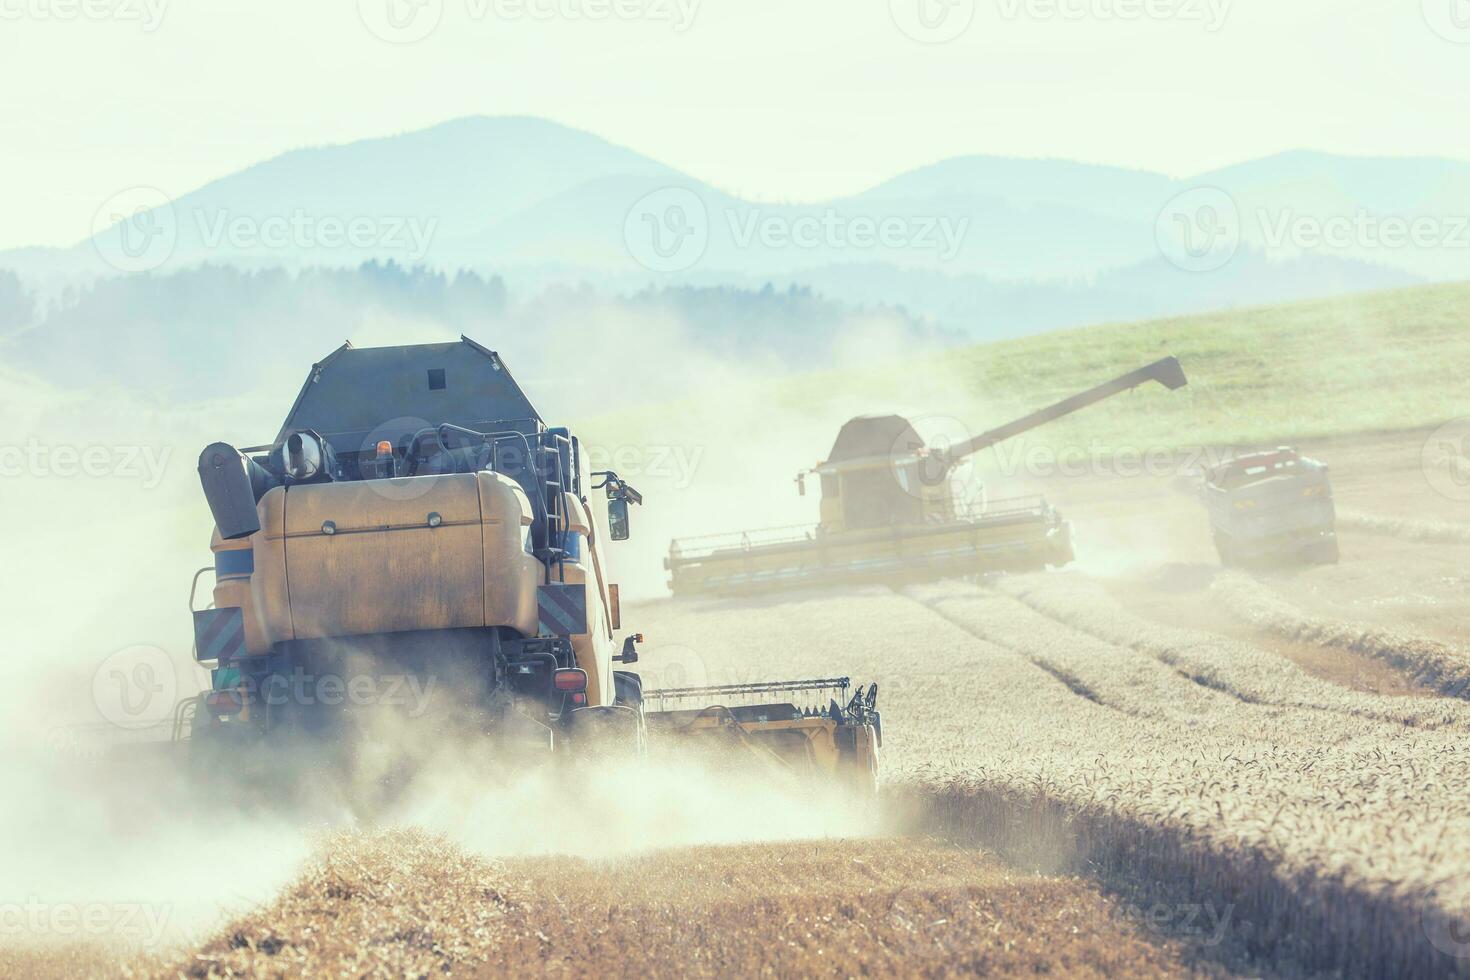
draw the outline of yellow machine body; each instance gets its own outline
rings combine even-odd
[[[674,594],[741,594],[798,585],[872,581],[894,584],[997,572],[1026,572],[1067,565],[1074,557],[1070,525],[1041,497],[975,503],[956,495],[952,475],[959,463],[975,453],[1118,394],[1155,382],[1173,391],[1188,384],[1180,363],[1171,356],[1094,387],[1041,410],[946,448],[929,447],[907,419],[894,415],[856,417],[842,427],[826,461],[797,477],[804,493],[806,477],[818,477],[821,489],[820,523],[814,527],[782,528],[673,541],[665,564]]]
[[[639,674],[619,666],[638,663],[638,633],[614,643],[621,617],[604,562],[606,544],[629,536],[629,507],[643,498],[610,470],[591,474],[577,438],[566,428],[547,427],[496,353],[463,338],[461,343],[366,349],[343,347],[314,367],[275,441],[250,450],[212,443],[200,455],[200,483],[214,518],[214,601],[208,609],[193,608],[196,659],[211,671],[211,689],[181,704],[174,728],[200,765],[241,779],[247,770],[275,783],[286,769],[306,775],[350,765],[358,749],[380,737],[375,722],[393,717],[392,731],[426,717],[430,732],[487,738],[509,757],[606,745],[641,753],[651,732],[709,743],[729,737],[781,768],[839,772],[872,787],[880,735],[875,687],[846,699],[848,680],[776,682],[697,692],[644,692]],[[422,681],[423,702],[373,696],[378,681]],[[824,707],[800,709],[784,698],[818,690],[838,693]],[[327,683],[370,693],[350,703],[328,697]],[[593,518],[591,491],[607,501]]]
[[[544,583],[545,567],[528,551],[527,532],[533,518],[530,502],[518,483],[498,473],[483,471],[366,482],[312,484],[271,489],[259,503],[261,530],[246,538],[226,542],[216,531],[212,543],[217,567],[228,567],[220,553],[250,551],[253,574],[217,574],[215,605],[243,609],[248,656],[265,655],[278,642],[416,631],[504,626],[532,636],[538,632],[537,588]],[[586,585],[588,631],[570,637],[579,666],[587,672],[589,705],[611,702],[613,627],[598,542],[586,506],[573,495],[565,494],[568,528],[587,543],[578,559],[564,562],[557,581]]]

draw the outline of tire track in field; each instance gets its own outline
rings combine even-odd
[[[1413,728],[1461,727],[1470,730],[1470,712],[1457,704],[1430,698],[1413,699],[1393,698],[1353,690],[1312,675],[1274,653],[1210,633],[1156,623],[1128,611],[1091,580],[1069,575],[1034,579],[1003,579],[995,588],[1051,620],[1100,640],[1129,648],[1165,664],[1190,681],[1248,704],[1330,712]],[[1297,633],[1277,630],[1291,639],[1301,639]]]
[[[1372,534],[1384,535],[1415,542],[1460,545],[1470,545],[1470,526],[1445,522],[1374,514],[1348,509],[1337,509],[1337,520],[1340,527]]]
[[[1177,724],[1193,724],[1217,711],[1222,700],[1233,705],[1240,701],[1222,692],[1188,683],[1176,686],[1173,682],[1181,679],[1177,672],[1153,660],[1135,656],[1133,651],[1086,634],[1038,613],[1018,601],[994,590],[954,585],[913,586],[902,593],[975,638],[1018,655],[1057,678],[1075,693],[1107,708],[1140,719],[1161,720]]]
[[[947,612],[938,605],[941,600],[923,600],[901,591],[896,594],[905,596],[940,618],[977,639],[1030,664],[1053,678],[1075,695],[1100,707],[1128,714],[1132,713],[1105,700],[1083,681],[1054,663],[978,631],[962,619]]]
[[[1266,587],[1260,580],[1233,572],[1219,578],[1209,589],[1234,616],[1254,626],[1292,639],[1378,658],[1408,676],[1413,682],[1431,688],[1447,698],[1470,701],[1470,653],[1443,642],[1359,623],[1331,622],[1313,617]]]

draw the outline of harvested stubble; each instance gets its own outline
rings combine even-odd
[[[1374,514],[1339,508],[1337,512],[1338,527],[1401,538],[1412,541],[1447,544],[1470,544],[1470,526],[1439,521],[1406,518]]]
[[[993,845],[1021,864],[1049,870],[1085,867],[1138,873],[1154,887],[1237,908],[1229,941],[1277,961],[1286,953],[1310,968],[1379,975],[1444,972],[1456,965],[1427,940],[1421,918],[1450,917],[1470,895],[1470,868],[1454,843],[1470,835],[1470,775],[1459,712],[1426,707],[1417,728],[1393,701],[1345,692],[1339,704],[1318,680],[1296,672],[1273,677],[1249,697],[1241,674],[1218,663],[1222,651],[1202,652],[1216,661],[1217,683],[1208,685],[1157,656],[1148,643],[1111,643],[1040,614],[1016,599],[962,584],[917,589],[912,599],[875,588],[857,598],[816,593],[789,602],[665,603],[646,609],[653,634],[698,637],[704,664],[737,664],[751,676],[788,676],[838,664],[858,678],[882,683],[887,761],[934,803],[934,820]]]
[[[1020,874],[986,853],[932,840],[811,841],[681,849],[600,862],[564,857],[489,860],[464,853],[452,841],[415,831],[340,834],[327,841],[321,858],[279,902],[229,926],[197,954],[151,968],[159,976],[526,976],[638,976],[667,977],[900,975],[922,977],[1053,973],[1096,978],[1119,975],[1182,976],[1192,973],[1187,945],[1155,935],[1083,880]]]
[[[1225,608],[1243,621],[1286,637],[1327,647],[1346,650],[1380,659],[1410,676],[1415,681],[1450,697],[1470,699],[1470,653],[1439,641],[1361,624],[1328,621],[1314,618],[1277,595],[1257,580],[1241,574],[1235,573],[1220,576],[1210,589]]]

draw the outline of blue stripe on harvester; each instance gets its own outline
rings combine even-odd
[[[253,549],[247,548],[243,549],[220,551],[215,556],[215,569],[217,578],[241,576],[250,576],[254,570]]]

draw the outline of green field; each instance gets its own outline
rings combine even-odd
[[[1155,387],[1120,398],[1037,434],[1040,444],[1085,445],[1104,434],[1111,443],[1164,447],[1261,444],[1362,432],[1417,428],[1470,414],[1470,284],[1450,284],[1129,324],[1106,324],[897,360],[878,367],[784,378],[738,390],[718,390],[718,410],[705,403],[684,403],[594,420],[591,432],[628,431],[686,436],[710,411],[770,412],[772,417],[806,416],[839,405],[855,413],[906,406],[957,417],[977,429],[995,425],[1170,353],[1180,357],[1192,382],[1189,388],[1172,394]]]

